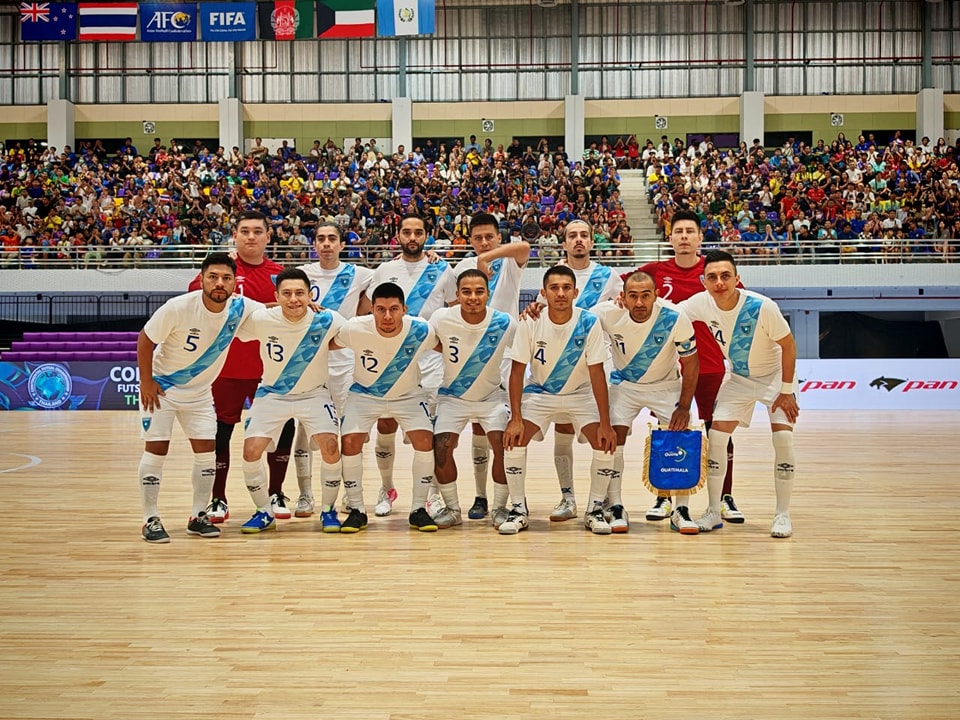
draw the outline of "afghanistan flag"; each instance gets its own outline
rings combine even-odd
[[[284,40],[305,39],[313,37],[313,3],[308,0],[277,0],[273,2],[258,2],[258,21],[260,32],[260,39],[267,40]]]
[[[317,4],[317,33],[319,38],[354,38],[373,37],[375,33],[374,0],[319,0]]]

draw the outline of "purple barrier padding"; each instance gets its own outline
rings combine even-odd
[[[10,362],[7,352],[0,361],[0,410],[137,410],[139,406],[139,376],[135,362],[50,362],[40,361]]]

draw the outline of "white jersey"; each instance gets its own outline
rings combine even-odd
[[[293,323],[285,319],[280,306],[256,311],[243,326],[238,336],[242,341],[259,340],[260,354],[263,365],[263,375],[256,397],[271,394],[295,396],[312,392],[326,384],[329,376],[328,343],[346,322],[339,314],[328,310],[317,314],[309,310],[301,320]]]
[[[202,290],[196,290],[171,299],[159,308],[142,328],[149,339],[157,345],[153,358],[154,378],[166,392],[175,387],[181,392],[176,393],[181,400],[207,392],[218,375],[226,359],[227,351],[243,322],[256,310],[264,307],[261,303],[239,296],[233,296],[227,302],[224,310],[218,313],[212,312],[204,306]]]
[[[530,382],[524,387],[524,393],[543,393],[555,395],[566,395],[587,387],[590,383],[588,365],[603,364],[607,356],[602,328],[597,316],[575,307],[571,319],[563,325],[553,324],[546,309],[537,320],[525,319],[519,322],[514,341],[506,355],[510,360],[528,365],[530,370]]]
[[[439,309],[430,319],[430,325],[443,349],[444,374],[443,383],[439,390],[440,396],[450,396],[471,401],[482,401],[501,391],[501,365],[505,351],[512,341],[518,324],[504,312],[488,309],[485,319],[474,326],[464,321],[459,307]]]
[[[497,259],[489,263],[494,276],[488,280],[490,293],[487,305],[491,308],[505,313],[517,321],[519,314],[519,299],[523,274],[523,266],[519,265],[513,258],[508,257]],[[457,277],[466,270],[477,269],[477,257],[465,258],[457,266],[453,274]]]
[[[374,274],[373,270],[355,265],[341,262],[335,269],[324,269],[319,262],[299,266],[307,275],[310,281],[311,300],[327,309],[335,311],[346,320],[355,317],[361,294],[367,291]]]
[[[395,283],[403,290],[408,314],[428,320],[435,311],[456,300],[456,277],[451,267],[444,261],[430,264],[425,258],[415,262],[409,262],[401,258],[384,263],[375,269],[370,283],[371,293],[379,285],[385,282]]]
[[[620,294],[623,284],[619,274],[612,268],[591,261],[587,267],[579,270],[571,268],[575,274],[577,287],[579,292],[576,302],[576,307],[589,310],[599,303],[616,297]]]
[[[350,392],[391,400],[417,394],[420,390],[420,371],[418,361],[422,355],[436,345],[436,335],[426,321],[404,315],[402,331],[393,337],[383,337],[376,329],[374,316],[355,317],[346,322],[337,335],[335,341],[339,345],[353,350],[356,358],[354,366],[354,382],[350,388]]]
[[[692,323],[681,309],[661,299],[657,299],[649,319],[643,323],[637,323],[631,317],[629,311],[610,301],[599,304],[591,310],[599,319],[603,329],[611,341],[612,356],[615,369],[610,375],[611,385],[626,382],[646,385],[678,379],[678,358],[692,355],[697,351]]]
[[[355,265],[341,262],[335,269],[326,270],[318,262],[299,266],[309,277],[311,300],[326,308],[335,311],[346,320],[356,316],[360,296],[367,291],[374,274],[373,270]],[[352,352],[348,350],[337,350],[330,353],[330,368],[346,372],[352,367],[354,360]]]
[[[769,375],[780,371],[782,350],[776,342],[791,333],[789,327],[775,302],[767,297],[751,291],[740,289],[736,306],[728,311],[720,310],[711,296],[706,292],[695,295],[680,304],[692,321],[703,321],[715,338],[724,355],[730,362],[733,373],[745,377],[759,377]]]

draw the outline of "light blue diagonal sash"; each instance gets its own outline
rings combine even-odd
[[[333,279],[332,283],[325,296],[321,299],[320,304],[324,307],[339,311],[341,306],[349,291],[353,282],[356,273],[356,269],[354,265],[344,262],[344,266]]]
[[[241,295],[233,298],[228,309],[226,319],[217,336],[208,348],[192,363],[186,367],[164,376],[154,376],[154,380],[165,390],[171,387],[185,385],[208,369],[215,363],[223,352],[227,350],[236,333],[244,311],[244,299]]]
[[[383,397],[391,390],[398,379],[409,366],[416,351],[426,338],[429,330],[428,324],[421,319],[413,319],[411,326],[402,344],[383,372],[377,380],[368,387],[355,382],[350,387],[351,392],[378,397]]]
[[[503,258],[498,258],[489,264],[493,274],[489,281],[489,291],[487,303],[488,307],[490,305],[493,299],[495,291],[500,279],[502,266],[503,262]]]
[[[541,385],[530,383],[524,387],[523,392],[537,394],[541,393],[558,394],[567,382],[574,368],[582,357],[587,335],[597,321],[597,317],[586,311],[580,313],[575,327],[565,347],[545,382]]]
[[[623,369],[616,369],[610,373],[611,385],[617,385],[624,381],[637,383],[647,371],[650,365],[664,347],[664,343],[673,329],[679,317],[679,313],[673,309],[661,307],[660,312],[650,332],[637,352]]]
[[[332,324],[333,318],[332,314],[328,312],[315,314],[308,329],[290,358],[281,371],[273,385],[261,385],[257,390],[254,397],[258,398],[268,394],[288,394],[298,382],[306,368],[323,346],[323,342]]]
[[[494,310],[492,318],[487,329],[475,348],[463,365],[460,371],[448,387],[439,387],[438,395],[460,397],[469,390],[500,345],[510,322],[509,316],[505,313]]]
[[[755,335],[758,317],[763,302],[758,298],[747,296],[738,316],[732,332],[732,336],[729,341],[729,357],[733,372],[743,377],[749,377],[749,354]]]
[[[435,288],[437,280],[449,266],[444,260],[436,263],[428,263],[406,298],[407,314],[414,316],[419,315],[426,301]]]
[[[589,277],[585,286],[581,291],[576,303],[576,307],[583,309],[589,309],[595,306],[600,300],[601,295],[611,275],[611,268],[597,264]]]

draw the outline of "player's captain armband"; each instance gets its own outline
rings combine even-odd
[[[643,482],[650,491],[656,494],[664,491],[672,493],[693,494],[704,485],[707,475],[707,440],[701,431],[692,429],[677,431],[653,429],[646,439],[643,473]]]

